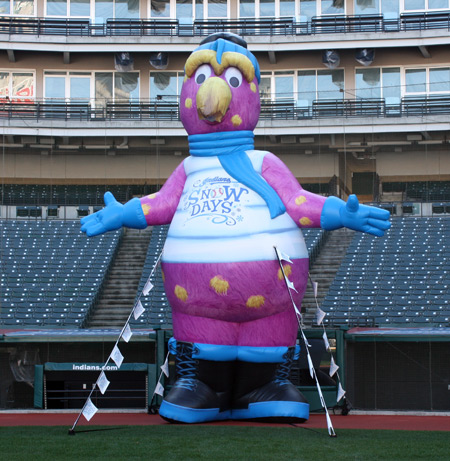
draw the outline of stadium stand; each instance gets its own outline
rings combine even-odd
[[[0,190],[0,203],[7,205],[46,205],[50,204],[57,205],[97,205],[104,206],[103,196],[106,191],[111,191],[119,202],[126,202],[135,195],[145,195],[155,192],[159,188],[154,185],[29,185],[5,184]]]
[[[405,200],[411,200],[423,202],[430,201],[450,201],[450,181],[415,181],[413,182],[383,182],[382,187],[383,193],[402,192]]]
[[[79,231],[79,221],[22,221],[6,220],[1,222],[1,287],[0,324],[3,328],[12,326],[29,328],[33,327],[46,328],[62,327],[81,328],[86,315],[92,307],[97,298],[106,273],[119,243],[121,232],[117,231],[101,236],[88,239]]]
[[[392,227],[387,233],[385,238],[376,238],[369,235],[356,233],[332,285],[321,307],[328,314],[324,322],[329,326],[409,326],[450,327],[450,245],[447,237],[450,231],[450,219],[444,217],[422,218],[393,218]]]

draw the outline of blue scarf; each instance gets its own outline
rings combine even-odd
[[[223,168],[230,176],[259,194],[266,202],[272,219],[284,213],[286,209],[278,194],[262,177],[253,167],[252,163],[245,150],[254,150],[254,133],[251,131],[232,131],[230,132],[224,132],[192,135],[188,136],[190,151],[190,155],[202,157],[217,156]]]

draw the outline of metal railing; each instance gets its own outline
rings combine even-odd
[[[294,17],[280,18],[219,19],[201,20],[195,20],[191,22],[186,22],[175,19],[107,19],[104,24],[92,24],[89,19],[78,19],[28,18],[8,16],[0,17],[0,34],[47,35],[80,36],[206,36],[216,32],[233,32],[243,36],[276,36],[307,35],[337,33],[356,33],[443,29],[450,30],[450,11],[438,11],[419,13],[405,13],[396,18],[384,18],[383,14],[345,16],[347,15],[323,16],[315,16],[308,20]]]
[[[310,105],[305,106],[293,99],[287,99],[276,101],[262,100],[261,107],[260,120],[296,120],[301,119],[374,117],[378,118],[438,115],[450,115],[450,94],[438,96],[406,97],[394,104],[386,104],[385,99],[325,99],[313,100]],[[41,101],[29,102],[12,101],[6,102],[0,102],[0,119],[32,119],[37,120],[46,119],[70,121],[102,121],[123,120],[146,121],[156,120],[173,121],[179,121],[179,109],[178,100],[166,101],[155,99],[145,101],[125,102],[103,101],[101,106],[94,106],[89,103]]]

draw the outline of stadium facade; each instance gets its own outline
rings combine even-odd
[[[375,326],[430,327],[434,330],[414,331],[406,342],[402,333],[381,340],[404,341],[393,368],[408,374],[414,360],[405,364],[401,357],[415,355],[409,344],[423,345],[430,352],[423,357],[427,375],[418,369],[411,386],[408,403],[392,402],[393,389],[381,403],[371,399],[382,392],[360,391],[365,376],[370,375],[374,388],[384,389],[384,378],[378,380],[376,370],[394,357],[387,346],[372,364],[380,337],[376,332],[368,338],[357,331],[348,336],[347,358],[350,397],[362,408],[448,409],[449,375],[440,364],[448,363],[450,273],[446,267],[450,254],[444,243],[449,231],[446,215],[450,214],[450,0],[261,0],[253,1],[223,0],[51,0],[7,0],[0,4],[0,108],[2,192],[0,215],[2,222],[20,220],[74,219],[101,206],[101,192],[114,187],[123,199],[158,189],[188,152],[187,136],[179,120],[178,101],[185,59],[204,37],[214,32],[231,31],[243,36],[260,63],[262,112],[255,134],[255,147],[277,153],[304,186],[317,193],[347,198],[350,193],[389,209],[394,216],[433,220],[437,240],[417,249],[440,263],[429,274],[421,293],[401,292],[400,282],[377,301],[384,308],[395,295],[404,296],[394,306],[408,306],[408,316],[373,315],[365,324],[347,303],[332,319],[329,327]],[[14,330],[31,327],[24,317],[15,317],[8,311],[12,298],[8,295],[2,299],[2,328],[12,331],[2,336],[2,362],[10,378],[3,380],[1,406],[29,405],[29,394],[25,384],[24,397],[7,397],[11,383],[31,383],[30,374],[20,382],[18,371],[10,367],[11,357],[22,357],[25,344],[34,344],[28,357],[31,368],[54,362],[79,362],[63,345],[71,339],[37,337],[31,342],[14,334]],[[153,351],[153,345],[164,340],[149,332],[150,356],[140,360],[136,351],[130,353],[135,361],[156,362],[164,356]],[[97,343],[111,345],[101,334],[84,349],[77,345],[79,353],[94,350]],[[406,279],[429,265],[424,258],[405,275]],[[425,401],[418,398],[422,379],[430,385]],[[12,279],[3,266],[2,287],[5,293]],[[34,359],[39,343],[45,344],[47,354]],[[73,310],[77,328],[84,326],[83,317]],[[100,363],[105,355],[92,353],[89,362]],[[2,234],[2,260],[6,260],[6,234]],[[152,367],[146,379],[153,380],[157,373]],[[419,238],[407,236],[405,246]],[[412,299],[424,301],[410,309]],[[346,296],[357,288],[345,286]],[[328,306],[333,310],[333,298],[327,297]],[[59,373],[49,365],[48,373]]]

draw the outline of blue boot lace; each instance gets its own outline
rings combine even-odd
[[[193,348],[191,344],[187,344],[179,343],[177,349],[176,371],[178,378],[174,386],[176,387],[183,388],[189,390],[194,390],[196,379],[196,374],[198,366],[198,362],[192,358]]]
[[[283,355],[284,361],[280,363],[275,377],[274,382],[280,386],[285,385],[290,383],[289,378],[290,373],[294,358],[294,350],[288,350],[284,356]]]

